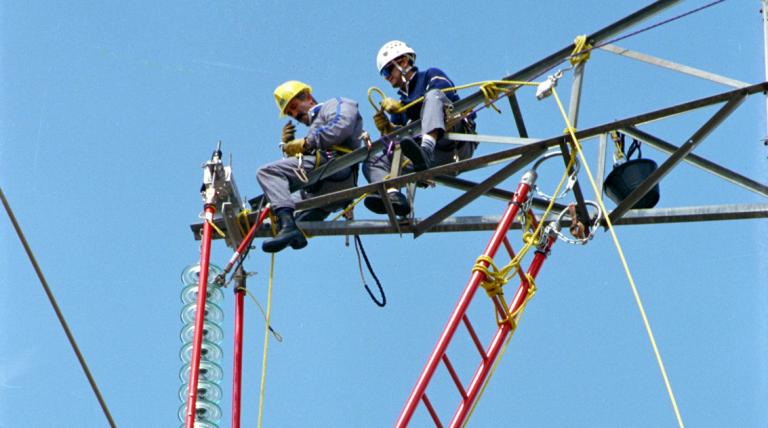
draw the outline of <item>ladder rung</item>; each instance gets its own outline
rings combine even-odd
[[[488,357],[481,342],[480,341],[475,331],[466,314],[464,314],[462,319],[471,337],[477,349],[484,361],[488,359]]]
[[[512,260],[515,256],[515,253],[506,235],[505,235],[502,242],[510,257]]]
[[[514,249],[512,247],[507,237],[508,236],[504,236],[503,243],[511,259],[514,259],[515,255]],[[521,279],[521,280],[525,281],[526,279],[522,271],[523,270],[517,269],[519,275]],[[535,221],[535,216],[534,219]]]
[[[428,398],[426,392],[422,395],[422,401],[423,401],[435,424],[438,428],[442,428],[443,426],[439,419],[438,414],[437,416],[436,412]]]
[[[466,400],[468,397],[464,388],[454,368],[451,363],[446,354],[443,354],[442,359],[463,399]]]

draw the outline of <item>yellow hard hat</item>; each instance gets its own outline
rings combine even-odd
[[[285,116],[285,109],[293,98],[302,92],[306,91],[311,94],[313,89],[305,83],[295,80],[291,80],[283,83],[276,88],[274,92],[274,96],[280,113],[280,117]]]

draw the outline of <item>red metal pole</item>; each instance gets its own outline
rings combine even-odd
[[[233,378],[232,401],[232,428],[240,428],[241,395],[242,361],[243,325],[243,321],[244,315],[243,310],[243,306],[245,291],[245,274],[241,266],[235,274],[235,315],[234,338],[234,347]]]
[[[232,421],[231,426],[234,428],[240,428],[241,399],[242,365],[243,322],[244,316],[244,300],[246,281],[246,277],[241,266],[235,274],[235,308],[233,358],[232,415]],[[270,211],[269,206],[262,209],[256,222],[251,228],[236,250],[223,271],[220,277],[224,278],[234,265],[241,255],[250,244],[257,230],[263,223]]]
[[[205,222],[203,226],[203,234],[201,244],[201,254],[199,280],[192,353],[190,365],[190,378],[187,403],[186,428],[193,428],[195,420],[197,392],[203,335],[203,324],[204,320],[208,278],[212,230],[210,223],[213,219],[216,208],[214,204],[206,204],[204,214]]]
[[[270,207],[263,208],[259,215],[256,222],[250,229],[226,265],[221,275],[224,276],[230,271],[240,256],[250,244],[257,230],[263,223],[270,211]]]
[[[451,422],[449,427],[459,427],[464,424],[472,405],[477,398],[483,383],[488,375],[489,371],[503,346],[504,341],[509,334],[511,328],[509,323],[504,323],[499,326],[496,334],[493,339],[486,352],[488,359],[481,362],[466,392],[467,398],[461,401]],[[547,257],[556,237],[550,233],[543,249],[538,249],[529,267],[528,273],[531,277],[535,278]],[[520,308],[525,301],[529,291],[530,284],[527,279],[522,281],[510,305],[508,313],[512,313]]]
[[[485,278],[485,274],[479,271],[474,271],[446,325],[440,337],[412,391],[395,425],[397,427],[405,427],[409,422],[423,395],[428,384],[448,346],[480,283]],[[536,179],[536,172],[529,171],[524,174],[512,199],[508,206],[483,253],[484,256],[493,257],[497,251],[522,204],[527,200],[529,192]],[[486,261],[482,263],[487,266]]]

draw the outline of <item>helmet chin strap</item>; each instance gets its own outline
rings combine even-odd
[[[407,96],[409,91],[408,82],[409,84],[410,79],[406,77],[408,73],[412,68],[410,60],[406,68],[402,67],[399,63],[395,62],[395,67],[399,70],[400,74],[400,78],[403,84],[403,88],[401,89]]]

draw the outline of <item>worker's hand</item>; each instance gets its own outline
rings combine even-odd
[[[305,153],[308,148],[306,141],[303,137],[299,139],[295,139],[283,144],[282,149],[285,154],[289,156],[294,156]]]
[[[402,107],[402,103],[398,100],[391,98],[385,97],[381,102],[381,106],[384,111],[394,114],[399,112]]]
[[[376,127],[382,135],[389,134],[394,130],[394,126],[389,120],[385,112],[383,111],[379,111],[373,116],[374,122]]]
[[[282,130],[282,135],[281,140],[284,144],[285,143],[289,142],[295,139],[295,131],[296,129],[294,124],[290,120],[284,126]]]

